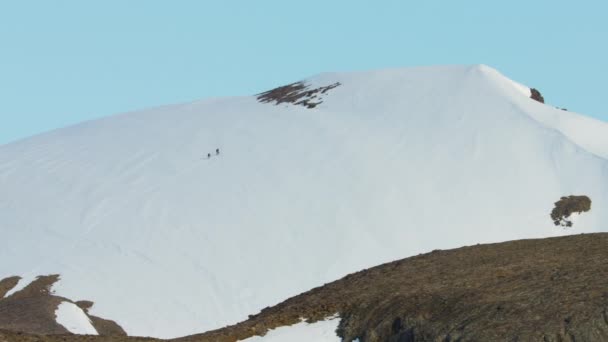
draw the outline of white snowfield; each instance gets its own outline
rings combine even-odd
[[[0,146],[0,233],[5,242],[0,252],[0,276],[32,277],[43,274],[61,274],[61,280],[54,288],[57,294],[75,300],[93,300],[92,314],[117,321],[129,334],[172,338],[233,324],[265,307],[363,268],[428,251],[481,243],[603,231],[608,225],[608,124],[530,100],[527,89],[485,65],[411,68],[353,73],[325,73],[305,81],[313,87],[342,83],[324,95],[324,102],[313,109],[287,104],[261,104],[254,96],[213,99],[107,117]],[[554,227],[549,215],[555,201],[569,194],[586,195],[592,199],[592,210],[578,217],[573,228]]]
[[[310,324],[303,322],[289,326],[279,327],[279,328],[268,331],[266,335],[261,337],[257,336],[245,339],[244,342],[306,342],[341,342],[341,340],[336,334],[336,330],[338,327],[340,320],[339,318],[332,318]]]
[[[98,335],[98,333],[87,316],[82,309],[75,304],[67,301],[62,301],[59,305],[55,312],[56,318],[56,322],[66,328],[70,332],[76,334]]]

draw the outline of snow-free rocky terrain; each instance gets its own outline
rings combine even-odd
[[[177,339],[172,342],[311,342],[374,342],[481,341],[603,342],[608,340],[608,262],[608,233],[595,233],[542,239],[522,240],[436,251],[388,263],[352,274],[341,279],[298,295],[252,316],[246,321],[221,329]],[[28,341],[47,342],[113,342],[158,341],[153,339],[120,336],[78,335],[21,335],[0,330],[0,341],[24,342]]]
[[[11,293],[16,293],[41,275],[59,275],[51,290],[61,298],[95,302],[84,314],[113,320],[130,335],[177,337],[223,327],[246,319],[250,315],[292,296],[364,268],[429,251],[490,242],[605,231],[608,226],[608,189],[608,124],[535,101],[530,89],[483,65],[399,69],[350,73],[326,73],[255,96],[219,98],[128,113],[88,122],[0,146],[0,232],[4,244],[0,251],[0,278],[21,277]],[[585,196],[592,203],[589,211],[555,220],[552,216],[556,202],[569,195]],[[90,329],[82,314],[61,314],[74,329]]]

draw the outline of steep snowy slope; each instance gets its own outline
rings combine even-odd
[[[61,274],[61,281],[54,287],[59,296],[94,300],[92,314],[114,319],[130,334],[170,337],[199,332],[237,322],[264,307],[362,268],[435,249],[514,239],[599,231],[608,227],[608,212],[600,210],[608,205],[607,125],[530,100],[528,90],[485,66],[451,66],[323,74],[304,81],[312,88],[341,84],[319,95],[324,101],[313,108],[291,104],[259,103],[255,96],[214,99],[123,114],[66,128],[0,147],[0,233],[4,242],[0,255],[0,278],[17,274],[27,279],[42,274]],[[571,229],[556,228],[548,215],[556,199],[568,194],[588,195],[593,202],[591,211],[582,215]],[[586,133],[589,126],[595,131],[593,138]]]

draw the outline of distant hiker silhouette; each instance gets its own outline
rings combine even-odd
[[[211,155],[211,153],[208,153],[207,156],[208,159],[210,159]]]
[[[218,147],[216,150],[216,155],[219,155],[220,153],[220,151]]]

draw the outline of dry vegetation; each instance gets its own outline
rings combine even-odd
[[[0,329],[37,334],[69,334],[65,328],[56,322],[55,312],[59,304],[64,301],[72,302],[68,299],[54,295],[51,291],[53,284],[59,280],[59,275],[48,275],[39,277],[22,289],[5,298],[4,294],[16,285],[19,277],[6,278],[0,281],[0,292],[2,292],[3,284],[10,284],[0,298]],[[89,315],[87,310],[93,306],[93,302],[87,301],[81,301],[74,303],[85,311],[91,320],[93,325],[100,334],[107,335],[126,335],[123,329],[116,322]]]
[[[4,297],[8,291],[9,291],[15,287],[21,278],[17,276],[12,276],[14,277],[10,277],[0,280],[0,299]]]
[[[579,214],[584,212],[588,212],[591,208],[591,201],[589,197],[583,195],[581,196],[570,195],[566,197],[562,197],[559,201],[555,202],[555,206],[550,215],[555,225],[558,226],[571,227],[573,224],[570,219],[571,215],[575,213]]]
[[[182,338],[175,341],[234,341],[258,334],[264,334],[269,329],[298,322],[303,317],[313,322],[339,312],[341,319],[338,333],[346,342],[358,338],[363,342],[396,341],[608,341],[608,233],[598,233],[537,240],[524,240],[495,244],[471,246],[452,250],[437,251],[385,264],[347,276],[339,280],[299,295],[250,317],[247,321],[218,330]],[[140,338],[114,337],[51,336],[38,340],[22,335],[17,341],[148,341]]]

